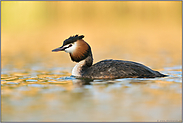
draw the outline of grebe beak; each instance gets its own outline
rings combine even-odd
[[[67,47],[62,46],[58,48],[52,50],[52,52],[64,51]]]

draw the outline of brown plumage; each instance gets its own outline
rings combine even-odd
[[[91,50],[90,46],[83,40],[81,39],[82,40],[78,40],[76,43],[77,46],[75,50],[71,53],[70,54],[71,59],[74,61],[78,62],[82,60],[86,59],[89,54]]]
[[[96,79],[106,79],[125,78],[148,78],[163,77],[168,76],[160,73],[161,72],[155,71],[146,66],[139,63],[134,62],[130,61],[116,60],[104,60],[97,63],[93,65],[93,59],[91,49],[88,43],[87,43],[83,40],[84,36],[82,35],[80,36],[76,35],[69,38],[65,40],[62,46],[51,51],[57,52],[58,51],[64,51],[70,54],[71,60],[77,62],[76,66],[74,67],[72,71],[72,75],[78,77]]]

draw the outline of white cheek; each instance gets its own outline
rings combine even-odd
[[[76,48],[76,44],[75,42],[72,46],[66,49],[65,48],[65,52],[70,53],[74,52],[74,51]]]

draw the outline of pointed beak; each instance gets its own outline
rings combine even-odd
[[[52,52],[54,52],[63,51],[67,48],[62,46],[58,48],[52,50]]]

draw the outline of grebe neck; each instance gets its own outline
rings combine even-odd
[[[85,59],[77,63],[74,67],[72,71],[72,75],[77,77],[81,77],[82,75],[85,71],[87,69],[92,66],[93,62],[92,54],[90,55]]]

